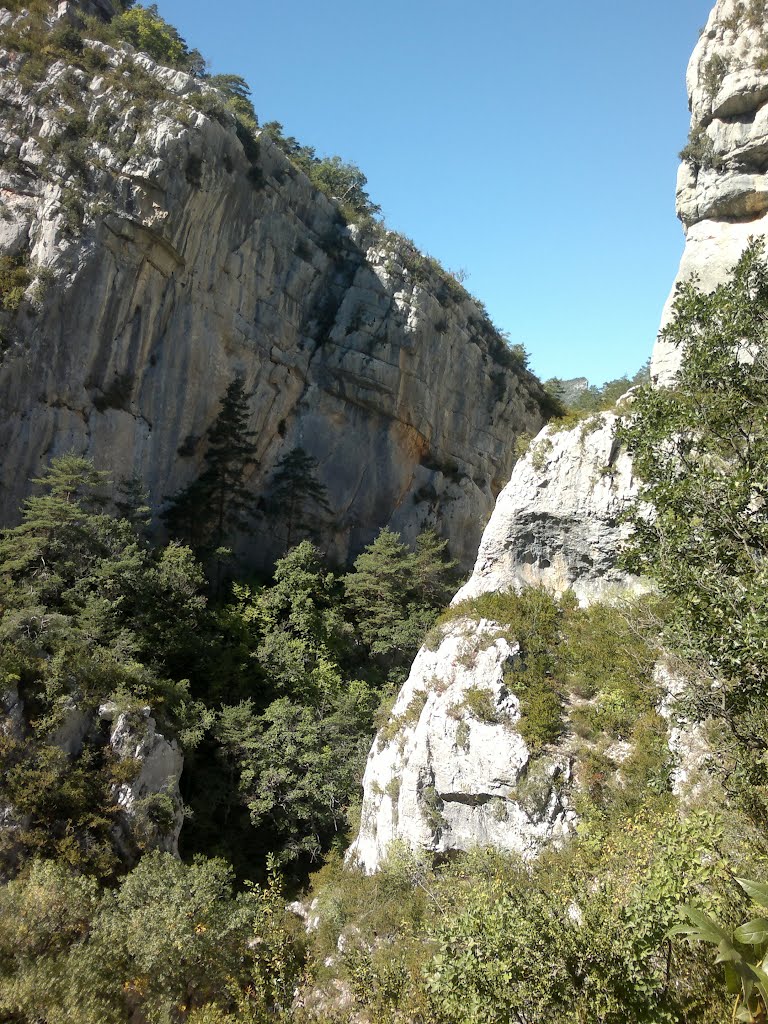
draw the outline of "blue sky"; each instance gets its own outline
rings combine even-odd
[[[324,155],[336,154],[359,165],[368,176],[370,194],[382,207],[386,222],[450,268],[467,270],[466,286],[485,303],[495,323],[530,351],[532,368],[541,376],[587,376],[594,384],[636,370],[650,354],[660,315],[683,249],[683,233],[673,211],[677,157],[689,131],[684,69],[713,0],[649,0],[631,4],[608,0],[554,0],[536,5],[515,0],[391,0],[386,5],[344,0],[241,1],[158,0],[160,13],[209,59],[212,73],[239,73],[249,82],[260,121],[281,120],[286,131]]]

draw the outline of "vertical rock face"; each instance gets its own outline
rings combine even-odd
[[[768,234],[768,5],[762,0],[717,0],[688,65],[687,80],[691,118],[691,132],[677,179],[677,211],[685,229],[686,243],[675,284],[697,274],[703,289],[710,290],[723,281],[751,237]],[[654,349],[651,372],[663,385],[671,382],[679,366],[680,352],[660,339]],[[662,326],[670,319],[674,286],[663,313]]]
[[[249,484],[255,495],[266,492],[275,462],[297,445],[316,458],[335,516],[327,541],[331,557],[347,559],[387,523],[410,538],[426,525],[437,524],[464,566],[470,566],[482,526],[511,467],[514,437],[541,428],[543,389],[514,359],[483,311],[453,279],[398,238],[378,229],[346,226],[336,204],[315,189],[264,134],[244,148],[233,118],[214,90],[183,73],[163,69],[141,54],[89,43],[104,70],[91,74],[58,60],[36,84],[20,74],[24,61],[9,45],[0,53],[0,140],[5,156],[0,174],[0,255],[23,261],[30,280],[22,298],[0,305],[0,459],[3,466],[0,515],[7,523],[49,457],[73,448],[123,478],[138,473],[148,485],[153,509],[200,473],[207,434],[228,383],[241,373],[250,392],[250,427],[257,432],[257,460]],[[252,556],[274,554],[269,530],[258,521]],[[77,147],[68,135],[67,120],[83,121]],[[14,19],[0,14],[0,42]]]
[[[519,651],[492,622],[461,619],[446,630],[436,650],[421,648],[387,725],[375,740],[366,768],[360,833],[348,855],[366,870],[376,870],[393,840],[438,853],[486,845],[532,857],[546,844],[560,841],[573,827],[577,818],[570,800],[575,766],[570,736],[533,759],[517,728],[520,704],[514,691]],[[453,600],[454,605],[487,593],[541,586],[558,595],[571,588],[583,604],[643,590],[641,582],[616,567],[624,532],[618,519],[637,491],[630,461],[614,439],[617,416],[604,412],[564,432],[545,428],[518,462],[486,528],[473,574]]]
[[[637,492],[630,459],[613,437],[618,416],[603,412],[567,431],[543,430],[514,468],[510,481],[501,494],[483,536],[473,574],[454,599],[454,604],[483,593],[539,585],[559,594],[571,588],[583,603],[615,592],[640,589],[639,581],[617,568],[617,559],[624,532],[618,519]]]
[[[575,819],[563,791],[570,779],[571,761],[564,753],[532,765],[529,750],[514,726],[520,717],[518,700],[511,690],[519,649],[509,644],[493,622],[459,619],[444,631],[435,650],[423,647],[394,706],[389,724],[379,733],[369,756],[364,779],[364,799],[360,832],[347,858],[369,872],[377,870],[393,841],[437,853],[488,845],[529,856],[538,852],[542,845],[567,835]]]

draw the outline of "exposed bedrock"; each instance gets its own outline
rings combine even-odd
[[[768,234],[768,23],[764,4],[757,0],[717,0],[691,58],[686,76],[691,114],[691,133],[677,177],[676,208],[685,230],[686,242],[679,270],[662,317],[662,328],[670,319],[676,284],[696,274],[703,289],[710,290],[725,280],[750,238]],[[680,353],[675,347],[659,339],[653,352],[652,373],[662,384],[669,384],[679,367]]]
[[[396,235],[346,226],[336,204],[317,191],[264,133],[246,154],[227,109],[205,114],[213,89],[182,73],[160,68],[143,55],[95,44],[112,72],[128,67],[161,90],[129,146],[120,141],[137,118],[133,95],[119,91],[107,73],[91,77],[58,61],[35,88],[19,83],[17,54],[0,50],[0,142],[7,156],[0,174],[0,254],[25,257],[34,274],[18,312],[0,314],[4,350],[0,364],[0,515],[8,523],[47,459],[70,448],[90,456],[117,479],[138,473],[148,485],[153,509],[200,473],[206,434],[232,376],[241,373],[250,392],[250,426],[257,432],[257,462],[248,485],[262,495],[277,460],[298,445],[319,460],[319,477],[328,490],[336,522],[325,544],[340,561],[363,547],[385,523],[411,539],[424,525],[437,524],[466,568],[473,560],[483,523],[512,467],[514,438],[541,427],[543,390],[534,376],[513,366],[509,350],[481,309],[452,278],[426,259],[405,258]],[[88,142],[87,184],[51,155],[50,139],[59,137],[61,93],[75,88],[86,105],[89,124],[116,122],[108,137]],[[258,522],[249,553],[257,560],[274,553],[267,528]]]

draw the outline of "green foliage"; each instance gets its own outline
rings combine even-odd
[[[237,375],[228,386],[215,421],[208,429],[202,474],[174,497],[162,516],[170,534],[188,542],[203,557],[212,561],[215,586],[221,585],[224,542],[240,534],[249,532],[257,500],[246,484],[246,474],[255,464],[255,432],[248,427],[250,413],[244,379]]]
[[[665,934],[676,919],[679,899],[692,899],[710,912],[730,912],[730,884],[721,823],[707,815],[695,815],[682,823],[674,813],[643,813],[593,835],[577,838],[566,850],[548,852],[539,863],[527,864],[491,851],[475,851],[437,867],[394,846],[387,861],[373,878],[331,863],[316,876],[311,894],[316,898],[321,925],[311,938],[312,986],[322,985],[329,974],[319,965],[336,951],[339,938],[344,936],[342,962],[333,969],[352,987],[356,1002],[341,1019],[367,1015],[384,1024],[414,1019],[444,1023],[531,1021],[541,1024],[580,1024],[592,1020],[612,1024],[724,1020],[725,1005],[716,988],[716,971],[698,953],[683,948],[673,957]]]
[[[500,719],[492,691],[478,686],[471,686],[464,691],[462,705],[474,718],[483,723],[490,724],[497,724]]]
[[[56,1024],[121,1024],[138,1016],[150,1024],[184,1020],[194,1010],[202,1020],[223,1020],[230,1013],[243,1014],[235,1019],[261,1024],[280,1016],[289,1007],[303,959],[301,944],[287,919],[279,883],[274,873],[265,887],[249,887],[238,895],[233,894],[231,872],[222,862],[213,860],[184,865],[168,855],[149,854],[115,890],[98,891],[92,879],[75,876],[60,865],[36,862],[27,875],[0,889],[0,1010],[7,1019],[32,1023],[41,1019]]]
[[[5,685],[18,687],[29,718],[29,735],[16,741],[7,736],[0,751],[8,794],[24,825],[12,837],[22,850],[60,856],[68,863],[105,875],[116,868],[111,832],[116,810],[111,791],[123,769],[114,762],[99,730],[87,737],[82,749],[68,756],[49,738],[73,712],[92,713],[104,700],[115,699],[121,707],[149,704],[162,727],[189,744],[199,736],[204,710],[190,699],[187,682],[179,671],[199,627],[204,607],[201,572],[188,550],[172,545],[158,552],[150,549],[130,521],[112,518],[103,511],[105,476],[86,460],[71,454],[55,459],[38,483],[43,491],[26,500],[21,524],[0,535],[0,667]]]
[[[567,382],[557,378],[552,378],[546,381],[544,386],[565,402],[566,408],[559,418],[568,421],[568,427],[572,426],[582,418],[595,413],[611,410],[621,396],[633,387],[648,382],[650,361],[648,361],[632,376],[625,375],[605,382],[600,386],[589,385],[579,390],[573,390],[574,382]],[[568,399],[564,398],[568,390]]]
[[[351,212],[353,218],[363,216],[371,217],[380,211],[380,207],[372,203],[365,189],[367,178],[356,164],[343,162],[339,156],[313,160],[310,165],[309,176],[313,184],[336,202],[345,210]]]
[[[338,155],[319,159],[313,147],[303,145],[291,136],[286,137],[283,133],[283,125],[276,121],[271,121],[263,125],[263,129],[297,167],[309,177],[314,186],[338,203],[346,217],[352,221],[367,221],[380,212],[380,207],[372,202],[366,190],[367,178],[356,164],[344,162]]]
[[[208,84],[214,87],[224,95],[228,105],[242,124],[253,133],[258,127],[258,119],[251,98],[251,90],[247,83],[241,76],[233,74],[217,74],[207,78]]]
[[[546,465],[547,460],[553,449],[553,443],[547,436],[537,441],[531,450],[531,465],[538,471],[543,470]]]
[[[438,609],[445,604],[454,586],[454,563],[446,560],[446,544],[432,531],[426,531],[417,538],[415,550],[411,551],[400,539],[400,535],[385,528],[354,562],[354,572],[345,575],[344,584],[348,606],[355,615],[362,641],[373,657],[384,658],[398,666],[403,666],[412,659],[427,631],[435,621]]]
[[[703,942],[716,946],[718,954],[715,963],[723,963],[727,991],[736,997],[732,1020],[744,1021],[748,1024],[763,1024],[768,1014],[768,918],[763,915],[747,920],[732,931],[724,929],[706,912],[694,906],[688,905],[680,908],[689,923],[681,923],[670,929],[670,935],[683,937],[692,942]],[[763,911],[768,910],[768,886],[748,879],[735,879],[748,896]]]
[[[32,280],[28,257],[24,255],[14,256],[2,255],[0,259],[0,310],[11,314],[18,310],[27,288]]]
[[[223,787],[219,812],[231,817],[237,805],[247,809],[251,825],[262,838],[262,846],[274,850],[282,862],[313,862],[347,831],[349,805],[359,783],[372,729],[373,714],[379,699],[372,685],[353,676],[353,635],[342,611],[342,590],[339,580],[323,564],[317,550],[306,540],[277,563],[272,585],[258,588],[235,585],[233,614],[243,626],[242,639],[252,661],[244,692],[250,694],[238,703],[230,703],[235,694],[223,692],[227,704],[221,709],[215,731],[220,769],[213,788]],[[208,781],[193,788],[192,805],[196,818],[209,812],[211,785]]]
[[[110,26],[118,38],[127,42],[146,53],[158,63],[199,75],[203,74],[205,62],[197,50],[190,50],[176,29],[168,23],[159,15],[157,5],[153,4],[146,8],[136,3],[111,21]]]
[[[699,171],[713,168],[718,169],[722,167],[722,160],[715,155],[713,140],[702,126],[691,127],[687,143],[679,153],[679,158],[690,163],[695,173]]]
[[[529,432],[524,432],[516,437],[514,447],[514,453],[517,460],[525,456],[529,449],[533,439]]]
[[[575,697],[591,704],[574,706],[570,712],[571,724],[577,733],[595,738],[602,734],[612,738],[629,738],[637,722],[653,708],[657,697],[652,675],[656,649],[649,639],[658,625],[652,601],[639,601],[625,606],[597,604],[580,609],[570,593],[558,601],[544,589],[528,588],[520,593],[506,592],[485,594],[448,610],[441,618],[441,623],[465,617],[478,620],[484,618],[499,624],[500,632],[512,643],[520,644],[520,656],[505,678],[508,688],[520,698],[521,719],[516,727],[533,753],[538,755],[561,736],[566,726],[566,703]]]
[[[284,532],[286,553],[300,537],[310,537],[317,540],[332,511],[327,499],[327,489],[317,478],[316,472],[318,464],[317,459],[307,454],[300,446],[285,454],[277,463],[265,504],[265,512],[278,531]]]
[[[768,748],[766,721],[768,605],[766,601],[768,458],[768,371],[767,350],[768,275],[760,243],[747,248],[729,281],[707,295],[698,291],[694,281],[681,286],[674,305],[674,318],[664,332],[665,340],[683,348],[683,361],[673,389],[644,387],[638,392],[631,419],[617,435],[627,447],[643,484],[631,520],[635,531],[625,559],[628,567],[651,576],[670,603],[667,642],[695,665],[686,699],[687,712],[698,720],[713,719],[724,726],[719,762],[730,790],[748,792],[751,801],[768,782],[764,753]]]

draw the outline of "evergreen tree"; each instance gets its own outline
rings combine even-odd
[[[328,502],[326,488],[316,477],[317,460],[305,452],[303,448],[296,447],[278,461],[272,482],[269,499],[266,504],[267,513],[273,521],[284,529],[286,553],[300,537],[317,539],[323,522],[323,512],[327,517],[333,512]]]
[[[356,559],[353,572],[344,578],[347,603],[354,614],[362,640],[372,655],[401,668],[410,662],[427,631],[450,596],[454,584],[453,571],[456,563],[445,559],[446,545],[433,531],[427,531],[418,538],[415,552],[411,551],[398,534],[385,527],[373,542]]]
[[[237,375],[228,386],[217,418],[207,432],[208,446],[204,456],[205,464],[202,474],[174,497],[162,517],[170,534],[189,543],[201,556],[210,558],[236,533],[248,532],[255,504],[254,496],[245,484],[246,471],[255,465],[255,431],[248,429],[248,398],[243,377]]]
[[[120,517],[129,521],[135,526],[138,534],[145,535],[151,521],[151,507],[149,503],[149,493],[142,479],[137,473],[118,482],[117,493],[114,503]]]

